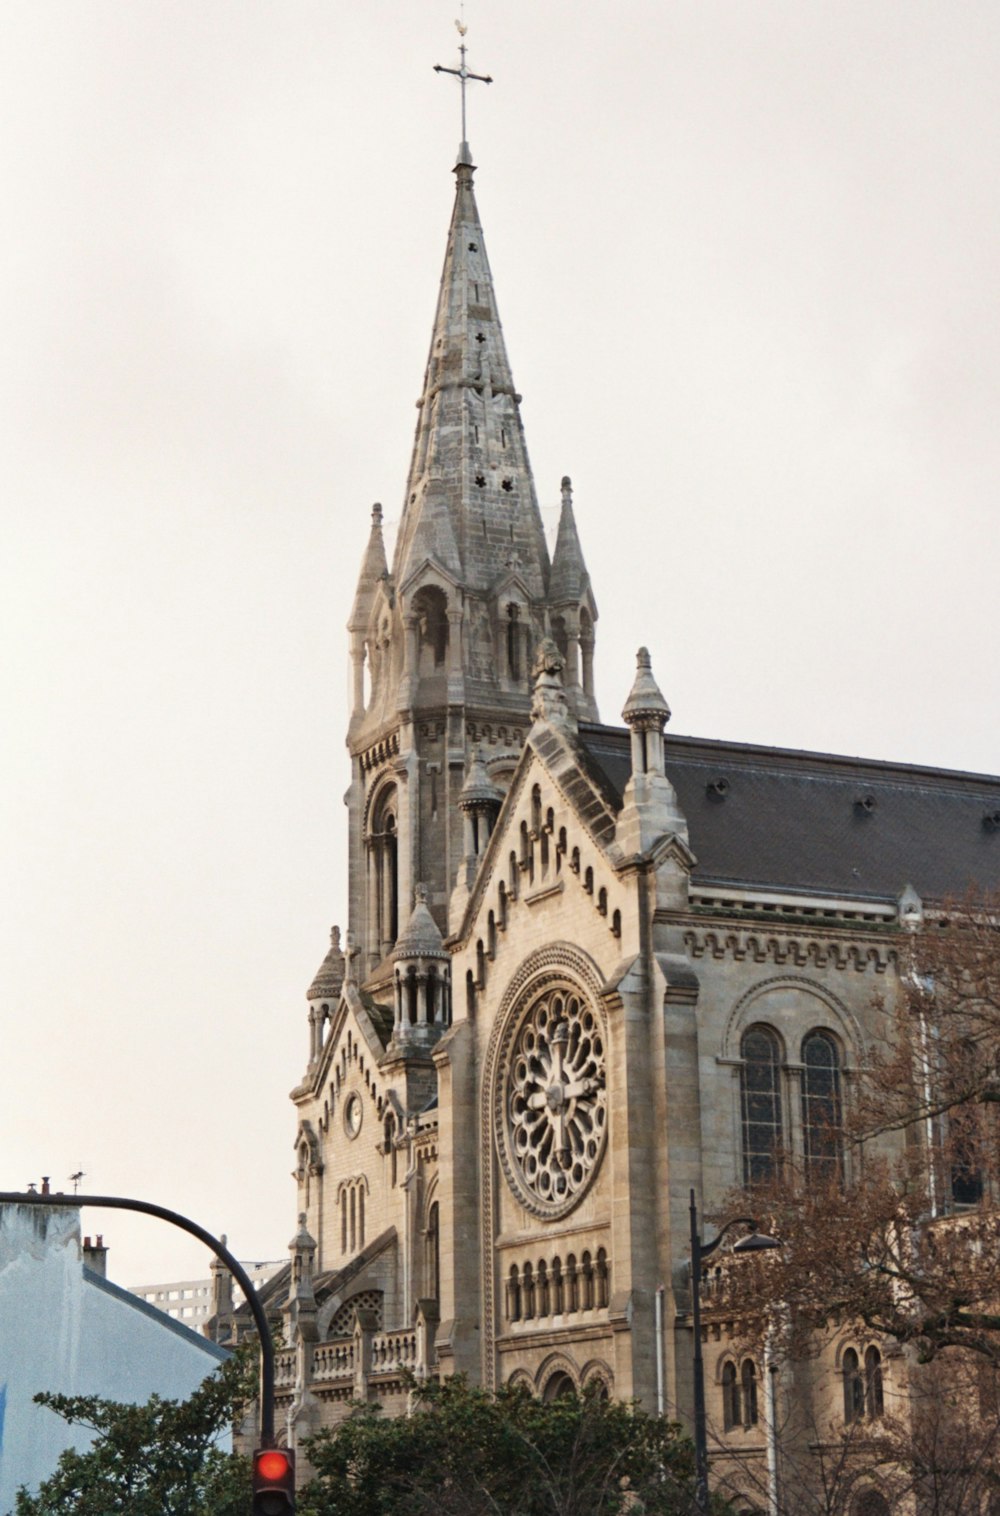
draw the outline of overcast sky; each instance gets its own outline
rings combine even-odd
[[[5,0],[0,10],[0,565],[3,1095],[0,1188],[85,1168],[87,1190],[141,1195],[188,1212],[250,1259],[282,1256],[295,1225],[290,1090],[307,1059],[305,990],[345,909],[347,615],[374,500],[398,519],[448,223],[459,129],[458,85],[431,67],[457,63],[456,0]],[[599,606],[597,677],[603,719],[617,722],[640,643],[647,643],[679,732],[997,772],[997,531],[1000,389],[1000,9],[994,0],[637,0],[468,0],[470,65],[496,82],[470,87],[469,126],[481,213],[540,498],[551,528],[567,472]],[[90,1212],[84,1222],[110,1239],[112,1277],[130,1284],[206,1271],[205,1253],[161,1224]]]

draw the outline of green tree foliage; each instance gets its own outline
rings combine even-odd
[[[92,1444],[83,1453],[71,1448],[62,1454],[55,1472],[34,1495],[22,1487],[17,1496],[16,1516],[174,1516],[246,1516],[251,1499],[249,1459],[220,1451],[216,1439],[236,1421],[256,1388],[246,1359],[234,1356],[182,1403],[155,1396],[145,1405],[121,1404],[96,1397],[41,1393],[34,1398],[70,1423],[88,1428],[96,1435]]]
[[[360,1407],[336,1428],[321,1432],[306,1445],[316,1476],[302,1493],[299,1510],[306,1516],[617,1516],[685,1516],[693,1510],[693,1450],[676,1424],[621,1403],[605,1401],[595,1390],[542,1403],[520,1388],[503,1388],[495,1398],[469,1386],[460,1376],[415,1389],[416,1408],[410,1417],[383,1418],[376,1407]]]

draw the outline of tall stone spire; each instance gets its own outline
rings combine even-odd
[[[401,589],[428,558],[435,561],[475,594],[487,592],[513,567],[531,598],[541,600],[548,588],[549,558],[527,452],[515,386],[504,340],[473,184],[474,166],[464,144],[455,168],[456,194],[422,395],[406,494],[393,565],[393,581]]]
[[[370,992],[387,993],[395,977],[393,954],[417,880],[426,883],[426,910],[442,932],[447,931],[450,891],[467,852],[461,794],[471,751],[479,743],[487,781],[502,790],[531,724],[533,658],[541,642],[554,640],[567,671],[565,698],[573,718],[596,719],[593,688],[594,603],[564,483],[559,601],[552,600],[550,561],[476,201],[472,155],[463,139],[455,169],[455,196],[405,495],[390,572],[386,570],[380,516],[376,509],[350,623],[355,698],[348,738],[353,774],[350,792],[350,927],[360,950],[360,978]]]

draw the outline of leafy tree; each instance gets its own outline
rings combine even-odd
[[[41,1393],[34,1398],[70,1423],[87,1427],[97,1435],[86,1451],[64,1450],[54,1474],[33,1495],[22,1487],[17,1496],[16,1516],[175,1516],[246,1516],[251,1496],[249,1459],[221,1451],[216,1444],[220,1434],[232,1427],[255,1392],[253,1372],[244,1356],[234,1356],[201,1384],[185,1402],[154,1397],[144,1405],[122,1404],[97,1397]]]
[[[469,1386],[461,1376],[414,1388],[415,1410],[409,1417],[383,1418],[377,1407],[361,1406],[335,1428],[322,1431],[306,1445],[316,1475],[301,1494],[300,1509],[307,1516],[539,1516],[613,1516],[617,1513],[651,1516],[685,1516],[693,1510],[693,1451],[675,1423],[648,1415],[636,1407],[602,1399],[596,1387],[543,1404],[520,1387],[502,1389],[495,1397]]]

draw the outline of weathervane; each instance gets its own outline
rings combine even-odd
[[[458,69],[450,68],[440,65],[434,65],[434,71],[447,73],[459,78],[461,86],[462,138],[463,147],[467,143],[466,114],[466,82],[471,79],[488,84],[493,82],[492,77],[480,75],[470,71],[466,64],[466,46],[464,40],[468,28],[464,21],[464,2],[462,8],[463,19],[456,20],[455,25],[462,39],[459,50],[461,62]]]

